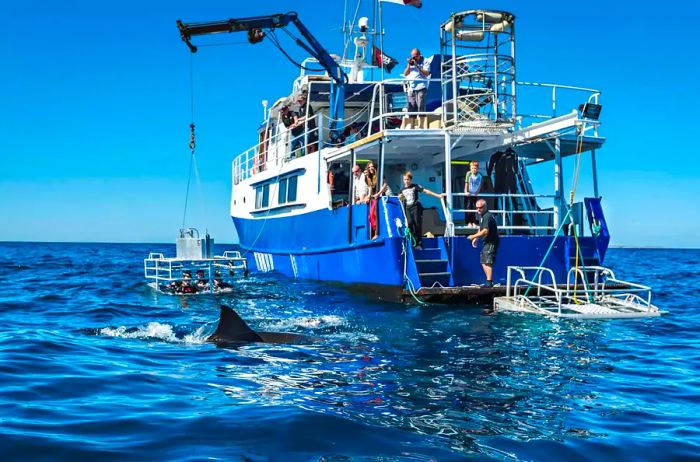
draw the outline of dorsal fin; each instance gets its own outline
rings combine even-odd
[[[208,341],[219,342],[261,342],[262,338],[247,325],[235,310],[225,305],[221,305],[220,310],[220,316],[219,323],[215,332],[209,337]]]

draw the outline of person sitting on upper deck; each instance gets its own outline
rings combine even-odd
[[[478,194],[484,191],[485,185],[482,174],[478,171],[479,167],[479,163],[476,161],[471,161],[470,166],[470,171],[466,173],[464,192],[466,194],[465,201],[465,209],[471,209],[476,210],[476,203],[478,199]],[[470,226],[476,226],[479,219],[476,212],[466,212],[465,222]]]
[[[408,96],[408,112],[425,112],[425,101],[430,73],[430,65],[421,54],[419,48],[414,48],[411,52],[411,57],[407,59],[407,65],[404,71],[404,75],[408,81],[407,98]]]
[[[366,182],[364,175],[359,165],[355,165],[352,170],[353,174],[353,179],[352,177],[353,185],[353,203],[356,204],[367,203],[369,199],[369,189]]]
[[[307,92],[303,90],[297,102],[300,106],[297,115],[298,117],[296,123],[297,126],[301,127],[301,141],[303,144],[303,128],[306,121],[308,135],[307,136],[307,140],[308,144],[307,153],[312,153],[317,151],[318,132],[316,129],[317,127],[313,109],[309,103],[308,108],[308,114],[307,111]]]
[[[403,196],[408,224],[408,227],[415,239],[415,247],[422,250],[422,205],[419,201],[419,193],[423,192],[440,199],[446,197],[446,194],[442,193],[441,194],[435,193],[419,185],[412,182],[413,176],[411,172],[407,171],[404,175],[403,179],[404,187],[401,191],[400,196]]]

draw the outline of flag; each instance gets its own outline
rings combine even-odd
[[[398,62],[397,60],[382,52],[380,48],[373,46],[373,53],[372,64],[381,68],[385,68],[387,72],[391,73],[391,71]]]
[[[422,0],[381,0],[379,1],[393,3],[403,5],[408,5],[413,6],[417,8],[421,8],[422,6]]]

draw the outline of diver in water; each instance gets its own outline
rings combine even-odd
[[[209,281],[204,276],[204,270],[200,269],[196,271],[196,281],[195,285],[198,290],[201,291],[207,291],[209,288]]]
[[[221,272],[217,270],[216,269],[215,276],[213,282],[214,289],[219,291],[223,289],[230,288],[232,285],[224,281],[223,280],[221,276]]]
[[[190,294],[195,293],[198,291],[196,286],[193,282],[191,272],[185,271],[187,272],[183,272],[183,278],[181,282],[181,287],[179,293]]]

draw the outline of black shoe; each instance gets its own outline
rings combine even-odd
[[[487,281],[487,282],[480,285],[481,288],[493,288],[493,282],[491,281]]]

